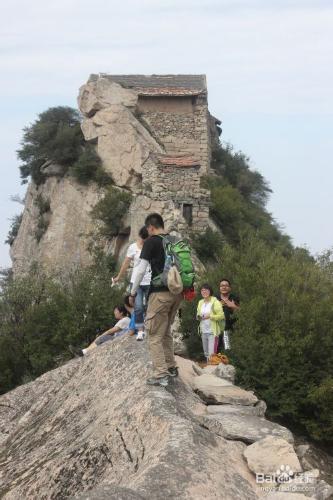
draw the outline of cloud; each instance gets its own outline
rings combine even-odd
[[[1,64],[2,80],[0,84],[0,95],[10,97],[17,93],[27,96],[76,94],[78,86],[86,80],[91,72],[129,73],[204,72],[208,73],[211,96],[220,93],[233,110],[260,110],[280,113],[285,110],[297,112],[310,109],[326,113],[328,98],[333,100],[330,82],[333,77],[333,66],[327,63],[333,48],[331,33],[333,9],[328,9],[325,1],[316,2],[316,9],[311,2],[285,1],[269,2],[260,0],[250,1],[172,1],[158,2],[154,0],[113,2],[98,0],[94,3],[60,0],[53,4],[37,1],[29,3],[15,0],[14,4],[8,4],[2,17]],[[22,4],[30,5],[21,17],[16,14]]]
[[[51,106],[64,104],[74,106],[79,87],[86,81],[90,73],[207,73],[210,110],[219,117],[244,116],[251,124],[253,115],[269,114],[271,123],[275,120],[287,120],[292,115],[302,117],[312,112],[314,117],[327,116],[333,112],[333,67],[331,60],[333,49],[333,6],[331,0],[201,0],[68,0],[50,2],[43,0],[2,0],[0,24],[0,93],[2,100],[3,119],[0,123],[0,138],[9,138],[2,141],[1,175],[3,180],[1,192],[2,196],[9,195],[18,191],[19,182],[15,154],[21,135],[22,127],[35,119],[38,113]],[[17,206],[3,202],[1,228],[9,224],[5,219],[17,211]],[[272,156],[268,160],[273,166],[275,138],[273,132],[266,138],[267,144],[266,151],[272,150]],[[275,162],[280,176],[280,170],[297,168],[293,162],[283,164]],[[247,124],[239,146],[251,149],[251,145],[246,143]],[[232,133],[234,138],[242,125],[240,117]],[[259,144],[252,156],[260,153]],[[301,177],[303,164],[298,171]],[[264,172],[270,181],[269,171]],[[263,133],[258,127],[256,133]]]

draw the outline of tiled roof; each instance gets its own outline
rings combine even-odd
[[[143,87],[136,87],[136,89],[141,96],[192,96],[200,94],[204,90],[189,89],[182,87]]]
[[[90,81],[96,80],[100,77],[106,78],[119,84],[126,88],[132,88],[139,91],[141,95],[196,95],[202,92],[205,92],[207,88],[205,75],[111,75],[103,73],[99,75],[90,75]]]
[[[191,167],[200,166],[200,164],[199,160],[198,160],[192,156],[188,155],[159,155],[158,158],[159,163],[166,166],[187,167]]]

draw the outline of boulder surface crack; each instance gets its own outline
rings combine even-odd
[[[122,433],[118,427],[117,426],[116,430],[118,433],[122,442],[125,452],[126,452],[129,459],[131,463],[134,463],[132,455],[129,449],[128,449]]]

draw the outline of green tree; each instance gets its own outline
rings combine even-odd
[[[273,248],[253,234],[241,235],[239,245],[235,246],[226,243],[221,247],[217,263],[208,269],[205,279],[217,290],[219,280],[224,276],[230,278],[234,291],[241,296],[241,307],[237,314],[237,320],[232,339],[231,357],[237,368],[238,382],[247,388],[252,389],[267,402],[269,415],[276,419],[281,419],[289,425],[300,426],[313,438],[319,440],[333,441],[332,424],[333,404],[333,339],[332,335],[333,313],[333,280],[320,259],[316,261],[305,251],[294,249],[287,257],[277,248]],[[193,313],[195,305],[190,304],[182,316],[182,328],[186,338],[194,337],[197,328]]]
[[[18,157],[23,162],[20,167],[21,172],[21,176],[24,181],[30,176],[38,184],[44,181],[44,177],[41,168],[45,162],[50,161],[58,164],[64,167],[64,171],[78,159],[82,151],[84,144],[84,138],[80,126],[80,115],[77,111],[69,107],[60,106],[51,108],[39,115],[37,120],[30,127],[25,127],[21,147],[18,151]]]
[[[70,107],[61,106],[50,108],[39,115],[37,120],[31,126],[25,127],[20,149],[17,151],[18,157],[22,162],[20,166],[21,176],[24,184],[30,176],[37,185],[45,182],[45,175],[41,168],[48,162],[54,163],[63,167],[62,176],[69,171],[80,183],[87,184],[91,179],[103,185],[111,182],[111,178],[103,170],[100,159],[93,146],[85,141],[81,128],[81,117],[78,111]]]
[[[281,229],[266,210],[265,205],[271,192],[268,183],[259,172],[250,170],[249,159],[241,152],[234,152],[230,145],[224,146],[220,145],[213,153],[213,165],[214,175],[203,178],[202,185],[211,191],[211,216],[220,228],[226,240],[233,245],[239,245],[240,235],[245,232],[256,233],[258,238],[264,240],[273,247],[277,246],[286,254],[291,252],[292,248],[289,236],[283,233]]]

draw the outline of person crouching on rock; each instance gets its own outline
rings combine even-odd
[[[224,318],[224,315],[221,303],[213,294],[213,290],[209,284],[203,284],[201,287],[201,294],[202,298],[199,302],[197,308],[197,319],[200,320],[199,330],[201,334],[203,348],[204,354],[208,362],[211,355],[217,352],[218,342],[221,331],[220,324]]]
[[[77,349],[72,346],[69,346],[70,351],[76,356],[82,356],[86,355],[100,345],[115,338],[123,335],[129,332],[130,328],[130,323],[129,312],[125,305],[117,305],[114,309],[114,316],[117,321],[115,325],[110,329],[106,331],[101,335],[96,338],[87,348],[83,349]]]
[[[136,325],[136,316],[135,307],[131,305],[130,300],[130,295],[126,295],[124,301],[124,305],[130,317],[130,322],[128,330],[129,335],[134,336],[132,335],[138,334],[138,331]]]

